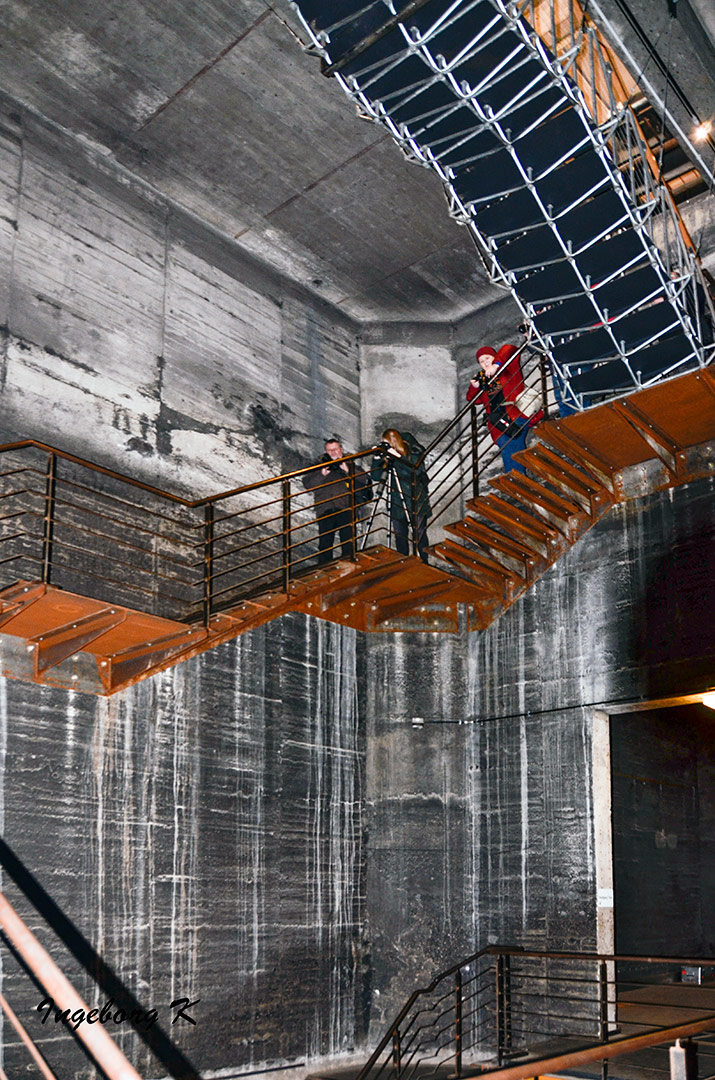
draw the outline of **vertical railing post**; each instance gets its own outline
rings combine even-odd
[[[417,469],[413,467],[410,479],[411,503],[411,511],[409,518],[411,526],[412,538],[412,553],[415,557],[418,553],[418,527],[417,500]]]
[[[463,1020],[462,974],[461,968],[457,970],[455,978],[455,999],[454,1003],[455,1015],[455,1076],[460,1077],[462,1069]]]
[[[354,461],[349,464],[349,483],[350,505],[351,522],[352,558],[356,559],[358,544],[358,521],[356,497],[356,472],[355,463]]]
[[[503,1063],[504,1033],[504,954],[498,953],[496,960],[495,982],[496,1002],[496,1050],[497,1062],[500,1067]]]
[[[204,516],[204,578],[203,601],[203,614],[204,624],[208,626],[212,612],[213,574],[214,530],[214,502],[209,502],[205,505]]]
[[[392,1069],[393,1077],[398,1078],[401,1070],[401,1043],[399,1029],[397,1027],[393,1030],[392,1045]]]
[[[290,534],[291,526],[291,495],[290,480],[285,478],[282,482],[282,538],[283,568],[282,572],[283,584],[283,591],[288,592],[291,574],[291,538]]]
[[[539,362],[541,389],[542,403],[544,419],[548,419],[548,395],[547,372],[547,361],[544,353],[539,353]]]
[[[472,480],[472,497],[476,499],[479,494],[479,460],[478,437],[478,420],[476,406],[472,405],[470,411],[471,439],[471,458]]]
[[[56,457],[55,453],[50,453],[47,462],[44,507],[42,559],[42,583],[50,584],[52,565],[52,550],[55,514],[56,466]]]
[[[608,1041],[609,1028],[608,1019],[608,975],[606,961],[599,962],[599,1040],[604,1043]]]

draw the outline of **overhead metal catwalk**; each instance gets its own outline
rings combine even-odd
[[[653,156],[628,105],[616,100],[595,30],[571,22],[571,44],[562,55],[550,50],[523,13],[534,13],[534,1],[466,0],[300,0],[293,4],[323,61],[324,74],[334,75],[365,116],[386,126],[410,160],[436,171],[444,185],[451,215],[470,228],[493,281],[511,290],[541,349],[549,355],[566,402],[577,410],[709,362],[713,358],[712,307],[692,246],[687,245],[673,200],[648,163]],[[574,65],[588,33],[592,97],[589,107]],[[541,21],[556,28],[555,0],[543,0],[552,14]]]

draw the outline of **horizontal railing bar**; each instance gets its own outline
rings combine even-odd
[[[607,1059],[626,1053],[668,1042],[704,1031],[715,1024],[715,1013],[701,1021],[661,1028],[656,1032],[622,1038],[616,1037],[609,1042],[596,1044],[579,1049],[528,1062],[524,1064],[491,1070],[480,1070],[479,1076],[489,1075],[496,1080],[526,1080],[540,1073],[559,1072],[593,1061]],[[470,1080],[469,1073],[464,1073],[464,1080]]]
[[[170,575],[165,574],[154,568],[146,568],[137,567],[136,564],[120,558],[104,556],[99,553],[89,552],[85,549],[65,540],[61,540],[55,535],[53,542],[54,546],[69,551],[79,552],[93,560],[99,558],[110,566],[128,567],[136,573],[143,575],[151,575],[152,578],[170,581],[189,587],[194,587],[202,582],[194,582],[184,581]],[[80,568],[72,566],[55,561],[57,568],[71,569],[80,575],[88,571],[84,567]],[[147,550],[146,554],[152,556],[151,552]]]
[[[37,495],[39,499],[43,497],[43,493],[30,488],[24,488],[20,489],[15,489],[11,491],[3,493],[0,497],[1,500],[14,497],[18,495],[26,494]]]
[[[187,570],[203,564],[201,562],[189,563],[175,558],[167,554],[158,552],[150,547],[142,547],[122,538],[112,536],[107,533],[103,533],[65,519],[66,520],[55,520],[55,530],[69,529],[84,535],[93,536],[106,541],[114,545],[120,545],[150,556],[154,559],[160,560],[175,566],[180,566]],[[109,561],[119,561],[107,556],[101,551],[97,550],[77,549],[82,550],[90,557],[109,558]],[[159,534],[150,534],[169,543],[172,540]],[[127,562],[123,565],[132,565]],[[61,541],[56,542],[61,545]]]
[[[272,483],[295,478],[325,466],[323,462],[242,486],[196,500],[190,500],[148,484],[86,459],[35,440],[29,439],[0,445],[0,454],[19,449],[34,448],[72,462],[81,466],[177,504],[190,508],[196,508],[244,493],[262,488]],[[384,453],[378,445],[365,450],[336,459],[336,463],[354,461],[372,455]]]
[[[100,518],[104,520],[113,522],[126,529],[130,525],[133,530],[144,533],[150,536],[162,539],[177,545],[193,548],[201,547],[203,541],[184,539],[177,539],[164,532],[154,529],[147,525],[143,525],[135,521],[127,522],[127,520],[88,506],[84,506],[71,500],[57,496],[55,500],[56,507],[68,507],[88,516]],[[182,528],[193,531],[194,526],[177,523]],[[174,524],[174,520],[164,516],[164,520]],[[122,504],[132,508],[133,504],[122,501]],[[29,511],[37,516],[38,511]]]
[[[167,599],[183,605],[187,602],[185,598],[179,597],[168,591],[153,591],[132,583],[124,579],[118,579],[111,576],[104,576],[84,567],[81,571],[72,565],[57,563],[56,570],[82,577],[87,576],[105,584],[118,585],[133,592],[141,593],[152,598],[156,601]],[[118,606],[126,606],[116,602]],[[38,559],[34,561],[42,561]]]
[[[117,494],[90,487],[76,480],[61,476],[57,478],[57,485],[65,485],[78,491],[86,492],[94,498],[100,498],[165,521],[175,526],[191,531],[203,527],[203,521],[189,522],[183,522],[178,518],[158,509],[154,509],[132,501]],[[88,512],[94,512],[88,506]]]

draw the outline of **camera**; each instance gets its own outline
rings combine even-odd
[[[378,446],[382,449],[386,451],[389,451],[390,447],[390,443],[385,440],[381,440]]]
[[[325,465],[327,469],[330,473],[337,472],[342,472],[340,463],[335,461],[331,461]]]
[[[529,325],[526,323],[521,323],[518,327],[518,332],[525,335],[529,333]]]

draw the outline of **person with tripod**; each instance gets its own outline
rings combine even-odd
[[[382,436],[383,453],[374,457],[372,472],[373,480],[379,482],[387,478],[390,484],[389,497],[389,511],[397,551],[405,556],[410,553],[409,533],[411,526],[418,554],[424,562],[428,562],[427,551],[429,543],[427,535],[427,521],[431,510],[428,492],[428,478],[423,459],[424,448],[410,432],[401,433],[395,429],[387,429]],[[385,475],[389,463],[389,475]]]

